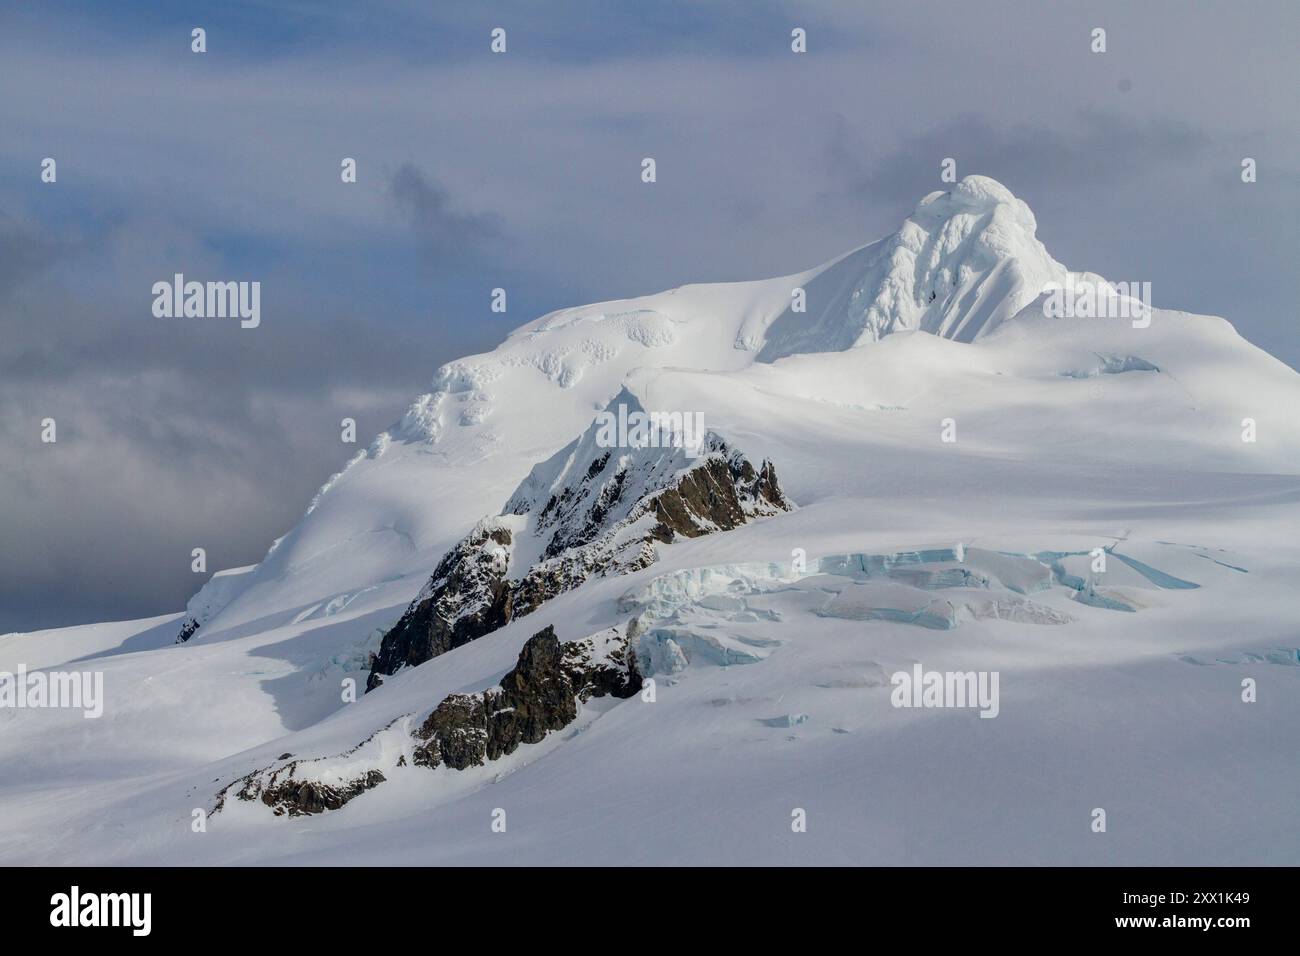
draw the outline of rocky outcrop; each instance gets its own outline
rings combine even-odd
[[[194,617],[188,617],[183,624],[174,643],[179,644],[187,642],[200,627],[200,623]]]
[[[278,815],[309,815],[337,809],[389,779],[387,775],[409,766],[460,771],[508,756],[524,744],[535,744],[577,720],[583,702],[600,697],[628,698],[641,691],[642,681],[635,654],[621,630],[614,627],[582,640],[561,643],[550,625],[530,638],[520,651],[515,667],[501,679],[499,686],[475,694],[452,694],[442,700],[408,737],[398,724],[409,727],[414,716],[400,718],[346,753],[315,760],[299,760],[255,771],[225,787],[218,795],[213,813],[222,810],[229,794],[242,801],[260,801]]]
[[[502,678],[500,686],[476,695],[454,694],[443,700],[421,725],[415,736],[421,742],[414,755],[414,764],[429,767],[446,766],[459,771],[513,753],[519,745],[540,743],[549,732],[561,729],[577,719],[579,706],[588,699],[609,696],[626,699],[640,691],[642,684],[635,656],[616,628],[579,642],[560,643],[550,625],[527,640],[513,669]]]
[[[278,815],[296,816],[313,814],[340,808],[353,798],[385,781],[383,774],[378,771],[370,771],[363,776],[338,787],[316,782],[295,780],[290,777],[267,788],[256,795]],[[253,799],[240,792],[240,799]]]
[[[376,767],[345,778],[330,766],[353,758],[395,725],[394,721],[378,733],[372,735],[352,749],[333,757],[314,760],[293,760],[253,771],[223,788],[217,795],[213,813],[222,811],[229,795],[246,802],[259,801],[270,807],[275,815],[299,816],[313,814],[340,808],[352,799],[384,782],[387,777]],[[284,753],[277,760],[282,761],[292,758],[292,754]]]
[[[403,666],[414,666],[494,630],[508,622],[514,615],[513,590],[506,578],[513,533],[508,526],[489,520],[482,522],[442,559],[425,587],[383,639],[373,662],[366,690],[373,689],[380,681],[378,675],[394,673]]]
[[[782,491],[773,464],[765,460],[757,467],[714,433],[706,434],[698,455],[692,458],[679,448],[601,449],[590,442],[589,434],[551,461],[540,465],[513,496],[503,515],[483,521],[441,560],[429,582],[382,641],[366,685],[371,691],[403,667],[415,666],[492,631],[593,578],[625,574],[647,567],[657,559],[657,544],[736,528],[754,519],[794,509]],[[512,569],[521,554],[536,555],[527,567]]]

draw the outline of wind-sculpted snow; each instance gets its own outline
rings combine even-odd
[[[1051,258],[1035,234],[1037,225],[1031,210],[999,183],[982,176],[968,176],[949,193],[935,192],[923,199],[896,235],[871,247],[871,262],[857,279],[842,314],[821,313],[818,322],[810,325],[794,312],[775,322],[758,359],[768,362],[794,353],[843,350],[899,331],[920,330],[963,342],[972,342],[1010,318],[1038,297],[1045,285],[1064,282],[1068,270]]]
[[[1097,358],[1099,364],[1089,368],[1065,371],[1060,373],[1063,377],[1074,378],[1093,378],[1099,375],[1108,374],[1118,374],[1131,371],[1160,372],[1159,367],[1139,357],[1130,355],[1122,356],[1102,354],[1098,353]]]
[[[639,308],[607,313],[584,308],[567,310],[547,316],[526,334],[531,339],[559,329],[586,326],[602,330],[612,330],[626,340],[648,348],[663,348],[676,344],[679,339],[672,318],[655,309]],[[617,353],[617,341],[604,344],[604,354],[600,355],[597,347],[586,350],[601,360],[613,358]],[[586,338],[585,343],[603,343],[602,339]]]
[[[585,310],[569,310],[544,319],[520,338],[514,347],[504,347],[489,355],[450,362],[439,369],[433,384],[433,391],[420,397],[387,434],[402,441],[435,442],[451,427],[482,425],[492,414],[499,403],[492,386],[515,377],[520,370],[535,370],[560,389],[572,389],[589,369],[615,361],[628,345],[639,346],[639,350],[663,350],[680,341],[674,320],[653,309],[635,309],[617,313],[578,314]],[[575,333],[588,329],[590,333],[575,337]]]

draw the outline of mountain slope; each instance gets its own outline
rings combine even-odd
[[[0,666],[93,667],[105,675],[106,716],[98,723],[69,710],[0,710],[0,856],[8,861],[546,863],[1296,863],[1300,849],[1289,823],[1300,773],[1286,754],[1300,706],[1292,591],[1300,550],[1289,531],[1300,518],[1300,377],[1215,318],[1155,309],[1147,325],[1124,318],[1048,318],[1043,286],[1071,279],[1033,240],[1033,215],[996,183],[973,176],[948,195],[928,196],[898,234],[802,274],[762,282],[686,287],[650,297],[564,310],[523,326],[494,351],[444,366],[431,393],[324,488],[304,518],[254,570],[212,583],[189,608],[206,618],[185,644],[173,646],[180,618],[0,638]],[[424,586],[472,616],[537,572],[558,569],[565,587],[546,587],[527,615],[486,615],[474,638],[407,659],[371,694],[353,693]],[[712,443],[695,459],[676,448],[601,447],[595,415],[616,404],[703,415]],[[969,710],[894,707],[890,677],[916,668],[1001,675],[996,720]],[[599,665],[617,653],[617,693],[587,693],[583,657]],[[470,586],[438,589],[440,563],[450,554]],[[227,799],[200,834],[191,816],[244,789],[255,799]],[[1111,814],[1108,835],[1090,831],[1093,807]],[[664,503],[675,492],[689,520],[678,527]],[[1245,678],[1259,685],[1255,703],[1242,701]],[[489,827],[499,809],[510,818],[505,834]]]

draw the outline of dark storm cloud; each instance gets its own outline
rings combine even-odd
[[[46,258],[0,297],[5,330],[0,346],[0,631],[152,614],[180,607],[203,579],[189,570],[190,548],[205,547],[210,570],[257,561],[273,539],[293,525],[322,481],[398,416],[440,362],[485,345],[491,336],[457,334],[456,329],[385,327],[331,303],[329,293],[276,300],[277,275],[265,272],[264,325],[250,331],[220,320],[154,319],[145,282],[119,301],[77,292],[73,281],[105,248],[94,245]],[[56,240],[13,225],[0,241],[38,250],[54,249]],[[345,416],[357,420],[358,445],[340,442],[340,422]],[[57,421],[57,443],[40,442],[41,422],[48,417]],[[147,237],[117,235],[146,251]],[[127,223],[119,230],[134,233],[148,228]],[[145,251],[146,262],[158,263],[156,252]]]
[[[401,166],[392,176],[389,187],[391,197],[419,236],[426,251],[438,259],[454,258],[458,259],[483,252],[488,244],[502,239],[500,218],[489,214],[470,214],[455,210],[448,189],[410,163]]]

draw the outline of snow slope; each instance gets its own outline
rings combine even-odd
[[[1068,276],[1035,239],[1033,214],[996,181],[970,176],[949,194],[927,196],[897,234],[804,273],[760,282],[696,286],[553,313],[518,329],[495,351],[448,364],[400,421],[326,484],[301,522],[253,569],[215,579],[190,605],[206,617],[186,644],[173,645],[182,617],[0,637],[0,666],[102,670],[107,708],[97,722],[71,710],[0,710],[0,862],[207,863],[1285,863],[1300,862],[1293,818],[1300,777],[1290,733],[1300,717],[1300,660],[1292,594],[1300,548],[1288,531],[1300,517],[1300,377],[1215,318],[1157,310],[1147,328],[1125,319],[1045,318],[1043,288]],[[361,693],[373,653],[446,552],[484,516],[502,513],[516,489],[573,483],[557,457],[624,388],[646,409],[702,412],[708,428],[755,460],[771,459],[796,510],[731,530],[661,545],[656,563],[555,596],[531,614]],[[510,671],[526,639],[549,624],[565,642],[632,625],[656,698],[589,699],[573,723],[484,766],[433,771],[410,762],[411,732],[448,694],[485,691]],[[286,754],[345,779],[380,768],[386,780],[335,811],[279,818],[258,801],[216,803],[219,790]],[[920,662],[926,669],[999,672],[1000,713],[891,707],[890,675]],[[1258,682],[1258,702],[1241,702],[1242,678]],[[1107,809],[1107,833],[1089,829],[1095,807]],[[790,829],[794,810],[807,812],[807,833]],[[494,810],[506,810],[507,832],[492,832]],[[192,828],[195,809],[209,813],[205,833]]]

